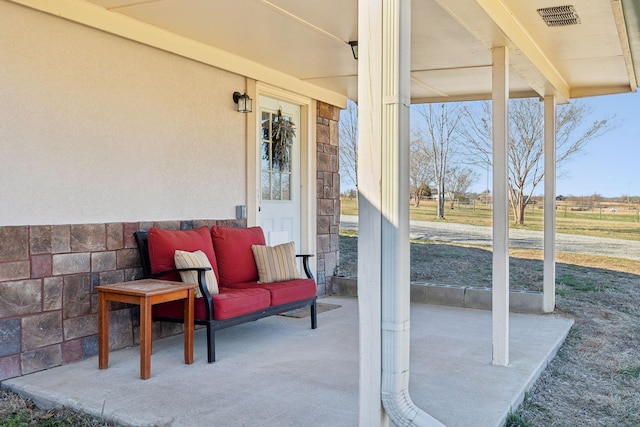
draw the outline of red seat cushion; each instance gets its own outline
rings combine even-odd
[[[221,320],[235,317],[268,308],[270,300],[270,296],[268,291],[260,289],[238,289],[220,288],[220,294],[213,296],[214,314],[215,320]]]
[[[235,283],[250,282],[254,282],[258,280],[258,274],[251,246],[254,245],[265,245],[264,233],[260,227],[241,228],[237,228],[218,226],[213,226],[211,230],[211,235],[213,242],[213,246],[217,257],[218,277],[220,286],[228,286]]]
[[[177,250],[192,252],[199,250],[203,251],[207,256],[217,277],[216,258],[209,229],[205,226],[199,228],[191,230],[165,230],[154,227],[151,227],[148,233],[148,242],[151,271],[153,274],[168,270],[175,269],[174,253]],[[160,279],[180,281],[179,273],[175,272],[161,276]]]
[[[301,300],[314,297],[317,293],[315,280],[310,279],[297,279],[282,282],[262,283],[251,282],[237,283],[230,286],[235,289],[263,289],[268,290],[271,296],[271,305],[273,306]]]
[[[220,287],[220,293],[212,296],[214,309],[214,320],[222,320],[235,317],[265,309],[269,306],[270,298],[270,293],[266,290],[254,288],[252,289],[231,289]],[[183,301],[173,301],[168,303],[158,304],[153,306],[153,316],[161,317],[180,318],[184,318],[184,308]],[[194,316],[196,320],[207,320],[205,304],[203,297],[194,300]]]

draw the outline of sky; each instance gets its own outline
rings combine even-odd
[[[611,118],[616,125],[613,129],[598,138],[591,141],[574,157],[565,161],[557,171],[556,195],[586,196],[596,194],[606,197],[636,196],[640,197],[640,92],[575,99],[571,101],[587,104],[592,111],[588,119],[589,123],[606,118]],[[479,178],[469,191],[479,193],[487,188],[487,169],[478,169]],[[543,182],[534,190],[534,195],[543,195]],[[354,185],[343,181],[343,190]]]
[[[590,142],[577,157],[568,160],[562,168],[564,174],[557,179],[556,186],[557,194],[586,196],[597,193],[606,197],[616,197],[625,195],[640,196],[640,93],[630,93],[586,98],[578,100],[592,107],[591,122],[614,115],[617,127],[599,138]]]
[[[587,196],[597,194],[605,197],[640,196],[640,93],[628,93],[576,99],[571,101],[586,104],[591,108],[591,114],[587,119],[589,123],[606,118],[615,123],[615,127],[601,136],[589,142],[580,153],[561,164],[557,170],[556,195]],[[470,188],[470,192],[482,192],[487,186],[487,170],[477,170],[480,176],[477,182]],[[543,181],[534,190],[534,195],[543,195]]]

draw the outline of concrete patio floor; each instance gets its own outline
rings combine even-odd
[[[184,365],[182,335],[155,341],[151,363],[151,379],[139,379],[139,347],[135,347],[111,352],[109,369],[97,370],[97,356],[80,362],[3,381],[1,385],[34,399],[40,407],[65,406],[133,426],[358,426],[358,319],[356,298],[326,297],[321,302],[342,305],[336,309],[318,314],[319,329],[310,330],[309,319],[275,316],[217,332],[217,362],[207,365],[204,329],[196,331],[194,365]],[[500,427],[509,412],[522,401],[525,391],[529,389],[563,342],[574,321],[554,315],[511,314],[510,365],[506,367],[491,366],[491,312],[420,304],[411,304],[411,362],[410,393],[415,404],[448,426]]]

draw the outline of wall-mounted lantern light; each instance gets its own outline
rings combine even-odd
[[[252,100],[246,93],[242,94],[238,92],[233,92],[233,99],[237,106],[237,111],[243,113],[248,113],[252,112]]]
[[[348,44],[350,45],[354,59],[357,60],[358,60],[358,41],[349,41]]]

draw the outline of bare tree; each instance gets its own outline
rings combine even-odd
[[[544,115],[543,104],[534,98],[509,100],[509,133],[508,156],[508,174],[511,206],[517,224],[524,224],[525,209],[535,189],[544,177]],[[557,167],[581,151],[587,143],[612,129],[610,119],[597,120],[590,124],[584,123],[591,110],[587,105],[577,102],[556,107],[556,163]],[[490,166],[492,161],[491,103],[483,102],[479,114],[475,114],[471,108],[465,108],[466,121],[461,133],[469,154],[479,162]]]
[[[429,104],[428,106],[421,105],[414,108],[422,117],[424,124],[417,123],[414,130],[418,136],[430,143],[431,153],[433,160],[433,168],[438,194],[438,217],[444,218],[445,207],[446,179],[450,162],[455,152],[455,147],[460,130],[463,115],[463,111],[458,105],[452,104]]]
[[[450,168],[446,179],[447,183],[446,185],[454,200],[467,194],[469,187],[478,179],[478,173],[470,168],[457,165],[451,168]]]
[[[346,109],[341,112],[339,126],[339,140],[340,174],[349,178],[357,189],[358,185],[357,172],[358,135],[357,106],[353,101],[349,100]]]
[[[410,193],[414,201],[414,206],[419,207],[422,194],[424,190],[433,180],[433,156],[430,144],[417,133],[411,140],[410,145],[409,171]]]

